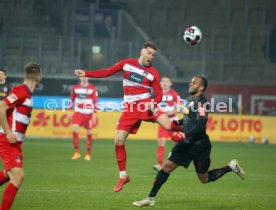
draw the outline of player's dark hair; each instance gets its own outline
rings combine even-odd
[[[5,69],[1,68],[0,67],[0,72],[2,72],[6,75],[7,74]]]
[[[39,64],[35,63],[29,63],[27,64],[26,64],[24,68],[25,76],[26,79],[31,79],[33,80],[37,78],[37,76],[41,75],[41,66]]]
[[[201,79],[202,86],[204,87],[203,91],[205,91],[207,89],[208,85],[208,81],[205,77],[198,75],[195,76]]]
[[[148,48],[148,47],[153,49],[156,50],[157,50],[157,49],[156,45],[152,42],[145,42],[143,46],[144,49]]]

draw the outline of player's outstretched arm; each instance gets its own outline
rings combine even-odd
[[[84,77],[101,78],[108,77],[117,73],[123,70],[123,66],[125,63],[126,62],[122,61],[115,64],[115,65],[109,68],[105,69],[96,70],[86,71],[80,69],[76,69],[75,71],[75,75],[79,77]]]

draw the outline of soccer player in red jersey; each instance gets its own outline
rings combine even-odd
[[[81,77],[88,77],[101,78],[110,76],[123,71],[124,103],[124,109],[118,123],[115,139],[115,150],[117,162],[119,170],[119,179],[117,184],[114,188],[114,192],[118,192],[122,190],[124,184],[128,183],[130,179],[126,172],[126,160],[127,158],[125,146],[125,142],[129,134],[135,134],[138,130],[142,121],[147,121],[156,122],[162,125],[166,130],[180,130],[184,128],[171,122],[168,116],[157,108],[157,104],[162,100],[162,89],[160,85],[160,78],[159,74],[155,68],[151,63],[155,56],[157,48],[153,42],[146,42],[140,52],[140,58],[129,58],[120,61],[110,68],[93,71],[86,71],[79,69],[75,70],[75,75]],[[151,99],[151,92],[152,88],[155,94],[155,98]]]
[[[24,175],[24,171],[22,165],[22,144],[24,140],[26,130],[30,122],[30,118],[33,104],[32,97],[32,93],[41,81],[42,77],[41,68],[39,64],[31,63],[25,66],[24,84],[19,85],[13,88],[10,92],[0,103],[0,119],[2,127],[0,131],[0,157],[5,169],[0,172],[0,185],[9,182],[3,193],[2,197],[1,210],[10,210],[17,192],[23,181]]]
[[[91,84],[90,85],[87,77],[81,77],[79,84],[73,86],[71,93],[71,99],[69,107],[70,112],[73,108],[74,103],[74,111],[73,118],[68,112],[68,116],[71,120],[71,116],[72,117],[73,129],[73,143],[75,151],[74,155],[72,156],[72,160],[78,160],[81,156],[79,148],[79,128],[80,126],[84,127],[87,131],[86,146],[87,144],[86,156],[85,154],[84,160],[91,161],[91,157],[92,141],[93,141],[92,136],[92,128],[95,127],[97,119],[96,114],[98,99],[98,95],[96,87]]]
[[[170,117],[171,121],[175,120],[179,120],[178,119],[176,115],[178,106],[182,104],[182,103],[181,99],[179,95],[175,90],[171,89],[172,83],[171,78],[167,76],[161,78],[161,86],[163,90],[163,93],[162,102],[159,104],[161,109]],[[161,170],[162,165],[165,153],[165,147],[166,141],[172,137],[172,132],[165,129],[159,125],[158,126],[158,131],[157,136],[158,140],[158,144],[156,152],[157,154],[157,164],[152,167],[153,169],[157,171]]]

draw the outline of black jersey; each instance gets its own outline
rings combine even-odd
[[[207,102],[207,100],[204,95],[201,95],[196,97],[192,96],[187,98],[187,103],[184,110],[183,124],[184,128],[184,132],[187,140],[191,142],[196,142],[201,143],[198,141],[204,141],[205,143],[209,143],[209,138],[207,134],[206,133],[206,126],[208,118],[208,114],[207,110],[209,110],[209,105]]]
[[[0,84],[0,100],[1,100],[5,97],[7,96],[11,89],[10,85],[6,83],[2,84]]]

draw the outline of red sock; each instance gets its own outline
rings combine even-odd
[[[4,172],[5,171],[0,171],[0,186],[7,182],[9,180],[8,176],[7,178]]]
[[[87,135],[86,143],[87,147],[86,155],[87,154],[89,154],[90,155],[92,147],[92,142],[93,140],[92,135]]]
[[[126,169],[126,161],[127,157],[125,147],[125,145],[115,145],[115,149],[116,157],[118,165],[120,171],[125,171]]]
[[[13,203],[15,197],[18,190],[17,186],[16,188],[12,183],[9,183],[5,189],[2,196],[2,202],[1,207],[0,209],[3,210],[10,210],[11,207]]]
[[[79,150],[79,134],[77,132],[73,132],[73,143],[75,151],[75,152],[79,152],[77,153],[81,152]]]
[[[163,146],[158,145],[157,150],[157,163],[160,165],[162,165],[165,153],[165,147]]]

